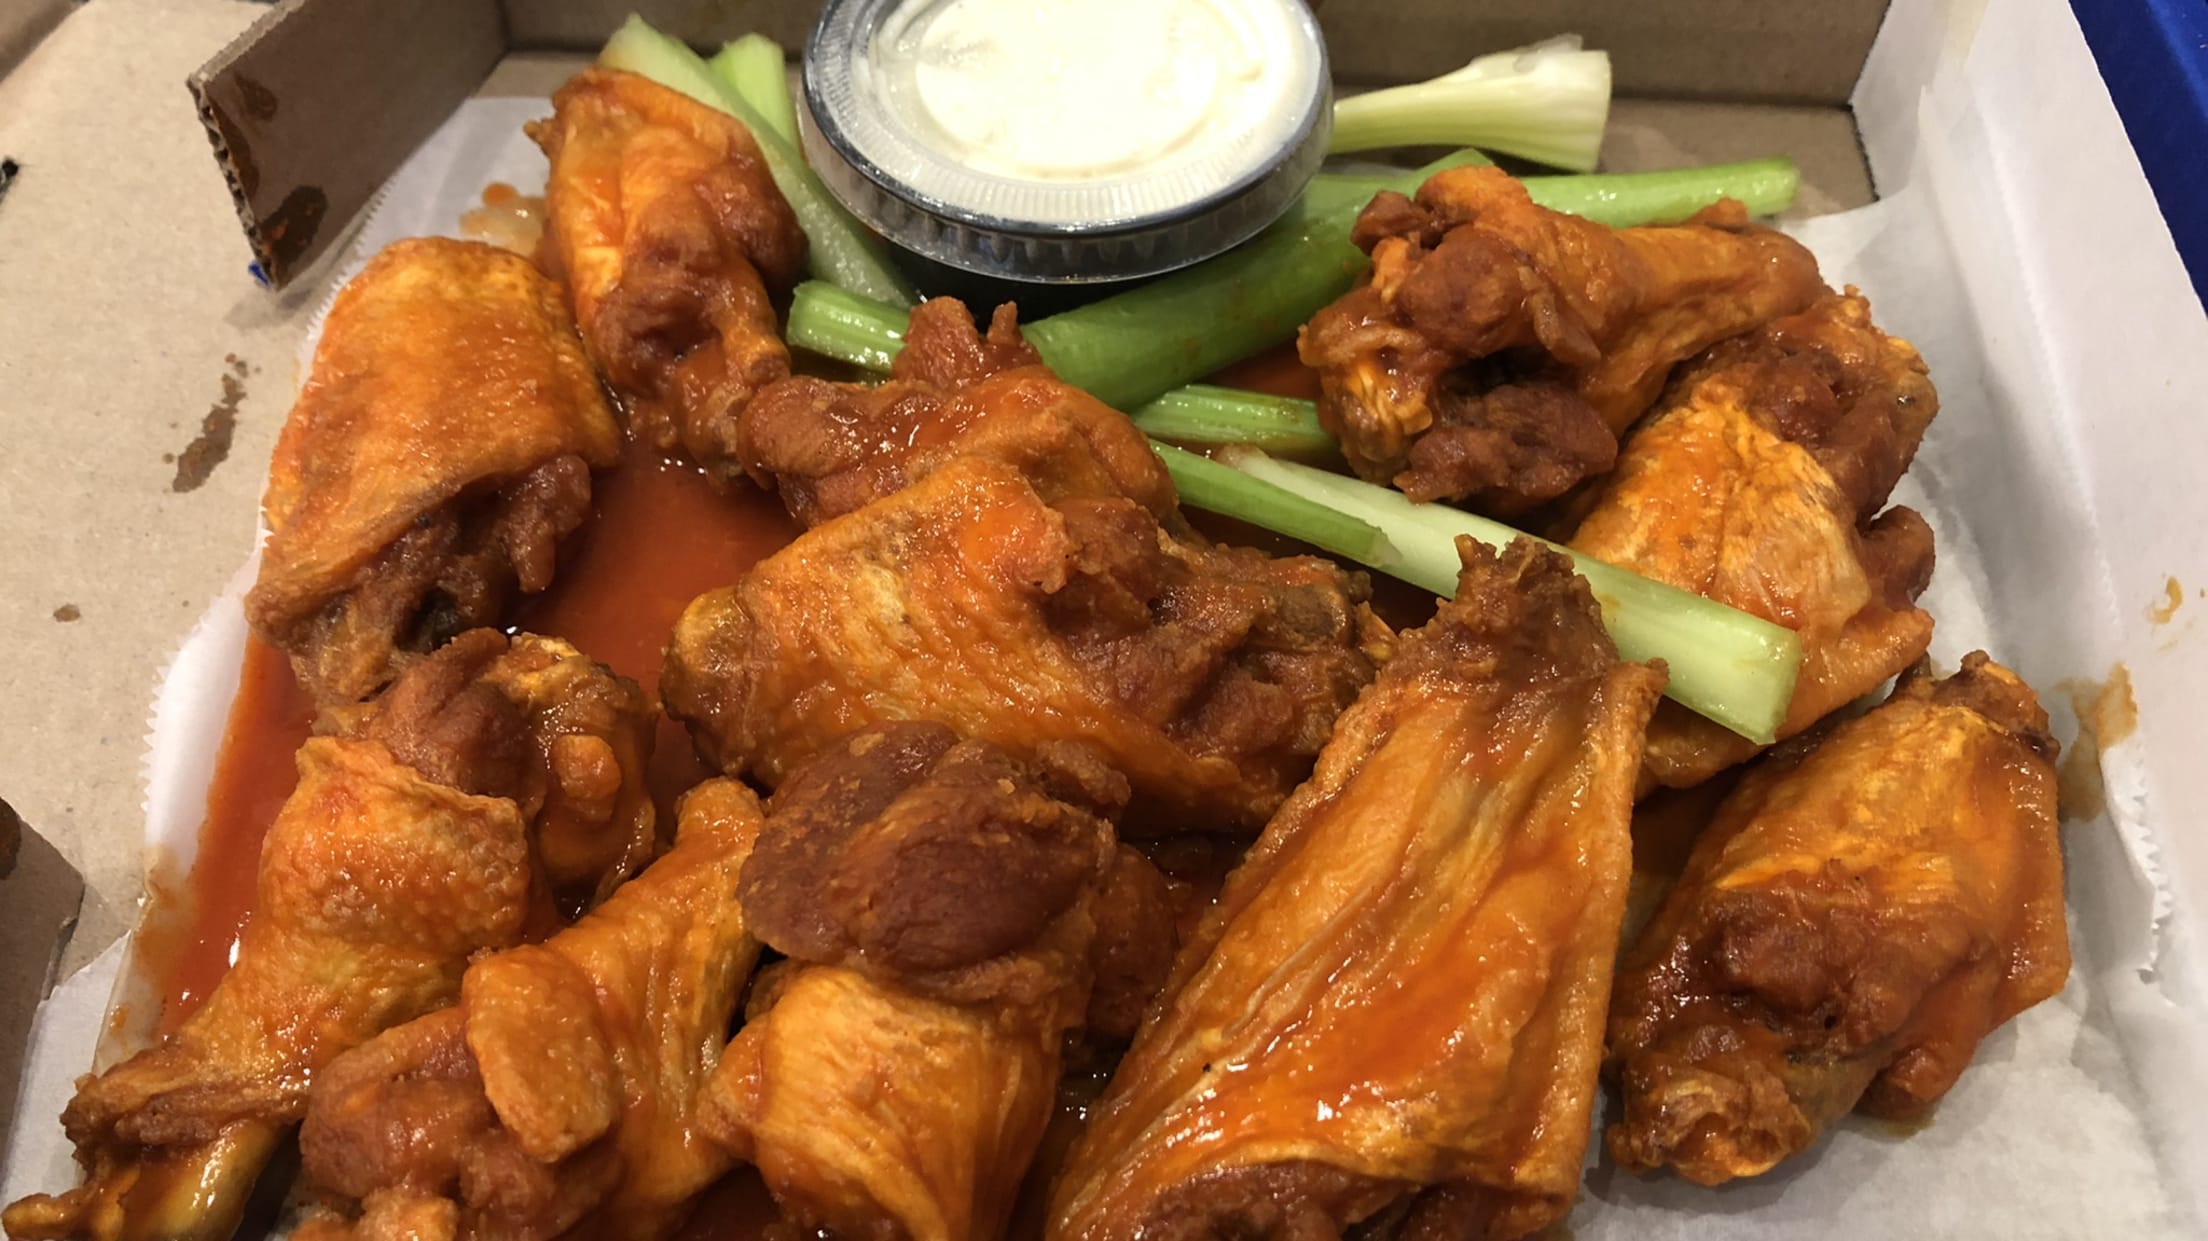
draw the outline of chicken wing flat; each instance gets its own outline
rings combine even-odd
[[[1164,520],[1176,514],[1177,496],[1164,468],[1130,419],[1054,376],[1020,335],[1012,306],[1000,306],[985,337],[964,304],[955,299],[937,297],[914,311],[890,380],[874,388],[797,376],[770,387],[747,407],[736,428],[738,456],[750,478],[775,490],[798,523],[809,528],[899,489],[957,455],[982,455],[1017,466],[1049,502],[1073,495],[1125,495]]]
[[[1824,1128],[1852,1109],[1905,1120],[1926,1113],[1955,1083],[1986,1033],[2062,988],[2070,966],[2056,807],[2055,745],[2034,694],[2009,671],[1977,653],[1944,682],[1914,674],[1880,707],[1837,728],[1812,748],[1778,753],[1748,774],[1698,840],[1685,873],[1621,964],[1610,1017],[1610,1055],[1625,1109],[1606,1137],[1612,1158],[1633,1169],[1668,1166],[1704,1185],[1762,1173],[1813,1143]]]
[[[1152,830],[1256,829],[1308,770],[1339,712],[1372,675],[1363,646],[1377,638],[1363,579],[1315,557],[1273,559],[1253,550],[1203,546],[1169,537],[1143,505],[1119,496],[1046,502],[1015,467],[969,455],[949,461],[910,486],[808,532],[732,586],[699,597],[678,621],[661,680],[668,711],[687,722],[702,752],[728,775],[752,774],[770,785],[859,726],[901,719],[930,720],[1027,757],[1058,741],[1091,745],[1134,786],[1135,820]]]
[[[1715,347],[1686,371],[1626,445],[1617,469],[1570,541],[1575,550],[1745,611],[1800,633],[1805,658],[1779,736],[1793,736],[1842,706],[1871,692],[1918,660],[1929,645],[1934,621],[1912,601],[1928,584],[1934,562],[1931,530],[1905,506],[1881,511],[1937,409],[1937,396],[1914,347],[1873,327],[1866,301],[1850,290]],[[1648,770],[1657,784],[1686,788],[1755,754],[1755,744],[1669,702],[1659,709],[1648,742]]]
[[[1822,290],[1814,257],[1783,234],[1750,225],[1739,203],[1723,202],[1682,225],[1618,230],[1534,205],[1521,184],[1496,168],[1468,167],[1436,173],[1411,200],[1390,191],[1376,196],[1357,221],[1353,239],[1373,257],[1371,270],[1358,286],[1315,316],[1299,335],[1299,354],[1320,376],[1319,414],[1358,474],[1422,500],[1454,499],[1501,515],[1524,511],[1611,467],[1617,439],[1656,397],[1673,366],[1719,341],[1806,306]]]
[[[544,769],[543,757],[574,750],[539,736],[574,726],[515,687],[560,679],[544,666],[548,654],[608,683],[614,676],[552,640],[471,630],[408,670],[382,699],[351,717],[341,735],[312,737],[298,753],[299,783],[268,832],[260,860],[255,911],[240,938],[233,966],[200,1007],[165,1042],[81,1083],[61,1119],[87,1175],[84,1185],[59,1197],[32,1197],[7,1208],[4,1225],[15,1238],[227,1239],[273,1146],[305,1112],[309,1083],[332,1059],[388,1027],[452,1002],[470,954],[509,946],[554,923],[553,900],[533,856],[531,822],[556,794],[575,828],[586,812],[583,800],[561,791],[584,784],[584,774]],[[626,710],[607,717],[604,750],[638,763],[620,782],[639,788],[654,721],[642,691],[625,684]],[[626,838],[617,798],[605,798],[601,830]],[[650,802],[640,797],[636,809],[649,826]]]
[[[690,1199],[728,1168],[728,1155],[693,1129],[695,1100],[717,1057],[759,948],[747,931],[735,889],[763,817],[756,797],[735,781],[702,784],[683,799],[673,848],[575,924],[539,945],[522,945],[476,960],[462,980],[458,1005],[387,1031],[330,1063],[315,1085],[301,1137],[306,1173],[320,1187],[363,1205],[358,1219],[318,1221],[314,1235],[329,1241],[454,1241],[464,1237],[541,1241],[557,1236],[599,1236],[649,1241],[678,1225]]]
[[[625,408],[632,437],[661,451],[681,451],[720,481],[737,474],[732,459],[735,420],[754,393],[790,372],[769,291],[786,291],[801,273],[806,241],[747,129],[735,119],[638,75],[595,66],[576,75],[553,96],[554,116],[526,127],[550,160],[544,261],[563,275],[586,347]]]
[[[1143,1024],[1052,1195],[1053,1235],[1072,1240],[1338,1236],[1360,1220],[1398,1219],[1409,1237],[1523,1237],[1562,1217],[1576,1190],[1599,1073],[1601,1022],[1631,865],[1629,823],[1644,725],[1662,687],[1661,673],[1617,659],[1589,592],[1561,556],[1523,540],[1498,556],[1466,541],[1458,595],[1424,629],[1404,637],[1374,685],[1344,716],[1312,779],[1282,807],[1181,957],[1162,1009]]]
[[[941,725],[906,723],[859,732],[793,775],[774,796],[769,823],[742,877],[742,901],[760,937],[790,958],[762,988],[709,1085],[700,1123],[761,1172],[784,1213],[800,1226],[842,1236],[941,1241],[992,1241],[1001,1235],[1054,1103],[1063,1035],[1080,1022],[1088,1002],[1095,901],[1113,857],[1108,815],[1126,798],[1126,784],[1085,750],[1061,747],[1039,763],[1021,762],[987,743],[960,741]]]
[[[307,381],[276,443],[263,510],[270,533],[245,611],[257,633],[289,653],[301,684],[323,706],[359,701],[389,681],[404,661],[465,629],[497,622],[513,593],[542,591],[553,579],[558,542],[589,515],[591,468],[612,466],[621,454],[620,434],[556,289],[526,260],[490,245],[417,238],[390,245],[340,292],[326,320]]]

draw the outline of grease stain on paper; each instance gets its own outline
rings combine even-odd
[[[2137,707],[2127,666],[2120,661],[2113,665],[2105,680],[2073,679],[2060,682],[2058,688],[2070,699],[2078,724],[2077,734],[2064,751],[2058,770],[2060,817],[2066,821],[2096,818],[2106,810],[2107,800],[2101,757],[2105,750],[2126,740],[2137,728]]]
[[[184,493],[196,490],[228,456],[234,439],[238,412],[246,393],[244,381],[249,372],[247,364],[234,353],[225,357],[226,369],[220,378],[222,395],[212,404],[202,420],[198,435],[174,458],[175,474],[170,487],[173,492]]]
[[[81,618],[81,609],[73,603],[65,603],[53,609],[52,616],[53,620],[64,623],[75,622]]]
[[[2147,609],[2147,616],[2152,624],[2159,627],[2171,623],[2176,617],[2185,600],[2184,587],[2177,577],[2173,575],[2166,577],[2161,597]]]

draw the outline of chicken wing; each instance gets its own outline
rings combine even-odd
[[[62,1119],[87,1175],[83,1186],[57,1197],[35,1196],[7,1208],[4,1225],[15,1238],[227,1239],[265,1159],[305,1109],[309,1082],[336,1056],[390,1026],[452,1002],[470,953],[511,945],[556,923],[552,898],[532,854],[532,822],[555,798],[577,832],[592,806],[602,807],[599,830],[628,839],[623,797],[579,798],[573,790],[598,788],[605,753],[636,765],[617,774],[649,832],[651,808],[640,789],[654,721],[642,691],[625,682],[605,691],[623,707],[604,716],[605,733],[572,733],[578,721],[530,692],[573,678],[613,685],[616,679],[559,642],[478,629],[410,668],[381,700],[351,715],[340,735],[313,737],[298,752],[299,783],[269,831],[261,853],[255,910],[238,943],[234,965],[197,1011],[165,1042],[81,1083]],[[582,745],[551,740],[546,734],[589,739]]]
[[[1019,762],[987,743],[960,741],[941,725],[906,723],[857,733],[793,775],[774,796],[769,823],[742,877],[743,906],[760,936],[791,959],[752,1001],[752,1012],[709,1084],[699,1123],[759,1169],[784,1212],[801,1226],[844,1236],[939,1241],[992,1241],[1002,1235],[1018,1187],[1053,1109],[1063,1035],[1080,1021],[1088,1000],[1094,902],[1114,850],[1108,815],[1126,798],[1126,785],[1085,750],[1059,746],[1038,763]]]
[[[1749,225],[1740,205],[1727,200],[1683,225],[1618,230],[1534,205],[1521,184],[1495,168],[1466,167],[1435,174],[1412,200],[1391,192],[1379,194],[1358,219],[1353,239],[1373,256],[1370,273],[1351,291],[1315,316],[1299,335],[1299,354],[1320,376],[1319,414],[1360,476],[1396,486],[1416,500],[1455,499],[1500,515],[1524,511],[1611,467],[1617,439],[1659,393],[1672,366],[1716,342],[1806,306],[1822,290],[1813,256],[1783,234]]]
[[[1812,748],[1779,753],[1749,773],[1698,840],[1685,873],[1620,966],[1608,1041],[1625,1108],[1606,1136],[1611,1157],[1634,1170],[1669,1166],[1704,1185],[1759,1174],[1810,1145],[1825,1127],[1852,1109],[1909,1119],[1929,1110],[1957,1080],[1986,1033],[2062,988],[2070,966],[2056,807],[2055,744],[2031,689],[1980,653],[1944,682],[1913,674],[1882,707],[1837,728]]]
[[[1931,639],[1933,619],[1912,602],[1929,582],[1933,560],[1932,532],[1917,514],[1902,506],[1880,513],[1937,409],[1937,395],[1914,347],[1873,327],[1866,300],[1852,292],[1827,295],[1808,309],[1716,347],[1695,362],[1627,443],[1616,471],[1570,541],[1577,551],[1749,612],[1800,633],[1805,657],[1779,736],[1793,736],[1838,708],[1873,691],[1922,657]],[[1647,764],[1655,783],[1688,787],[1755,754],[1754,743],[1668,702],[1651,725]]]
[[[1315,557],[1274,559],[1248,549],[1206,547],[1170,538],[1142,505],[1118,496],[1046,503],[1016,468],[981,456],[955,458],[904,489],[808,532],[730,587],[699,597],[678,621],[661,680],[668,712],[686,721],[702,752],[729,775],[753,774],[769,785],[852,730],[876,721],[927,719],[1030,758],[1048,742],[1088,743],[1133,784],[1137,820],[1152,830],[1257,828],[1307,771],[1339,712],[1372,675],[1363,646],[1378,640],[1379,626],[1363,605],[1367,582]]]
[[[624,406],[633,438],[658,450],[683,452],[719,481],[734,477],[733,440],[736,418],[754,393],[790,372],[769,293],[788,290],[801,271],[807,245],[793,212],[777,189],[750,133],[737,120],[638,75],[596,66],[578,74],[553,95],[555,114],[526,128],[550,160],[546,238],[539,257],[564,277],[585,345]]]
[[[1349,1226],[1387,1213],[1415,1237],[1523,1237],[1562,1217],[1576,1190],[1596,1089],[1603,1011],[1631,864],[1628,830],[1643,727],[1662,687],[1661,673],[1617,659],[1589,592],[1562,556],[1522,540],[1497,557],[1467,540],[1458,594],[1426,628],[1404,637],[1372,688],[1345,714],[1312,779],[1281,808],[1181,957],[1163,1009],[1143,1025],[1052,1195],[1053,1236],[1068,1238],[1340,1237]]]
[[[553,579],[558,541],[586,519],[591,501],[590,470],[617,462],[621,437],[555,287],[523,259],[493,246],[441,239],[414,239],[390,245],[340,292],[326,320],[310,374],[275,446],[263,511],[271,533],[245,611],[257,633],[289,653],[301,684],[324,706],[359,701],[386,683],[406,661],[465,629],[498,622],[513,593],[541,591]]]
[[[938,297],[915,309],[890,380],[874,388],[799,376],[771,386],[747,408],[737,425],[737,452],[745,470],[758,484],[775,489],[794,519],[809,528],[903,487],[956,455],[988,456],[1018,467],[1047,502],[1078,495],[1125,495],[1163,520],[1175,516],[1178,500],[1170,479],[1144,436],[1127,417],[1058,379],[1021,338],[1012,306],[1000,306],[984,337],[963,302]]]
[[[728,1156],[693,1129],[694,1107],[758,954],[735,893],[763,816],[755,796],[735,781],[702,784],[683,799],[673,848],[581,920],[540,945],[514,947],[476,961],[462,979],[459,1005],[388,1031],[331,1062],[315,1087],[300,1139],[307,1173],[319,1187],[364,1205],[359,1218],[320,1222],[315,1235],[330,1241],[451,1241],[462,1238],[544,1241],[555,1236],[604,1236],[643,1241],[671,1232],[691,1199],[727,1168]]]

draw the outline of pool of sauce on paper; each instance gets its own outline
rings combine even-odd
[[[594,479],[593,516],[565,547],[553,587],[519,607],[514,628],[561,637],[655,693],[662,653],[679,613],[698,594],[735,581],[752,563],[787,543],[797,532],[773,497],[745,485],[717,492],[696,469],[634,449],[621,466]],[[156,890],[149,919],[165,927],[140,946],[141,960],[160,995],[159,1034],[171,1033],[197,1009],[234,960],[236,945],[251,916],[260,843],[297,781],[293,755],[312,730],[313,711],[282,653],[254,638],[247,643],[240,680],[211,784],[196,860],[187,875]],[[679,1241],[802,1241],[809,1234],[782,1224],[756,1173],[743,1168],[703,1195]],[[648,779],[665,826],[679,793],[712,774],[696,756],[681,725],[662,719]],[[1285,346],[1213,376],[1215,382],[1291,396],[1315,395],[1315,378]],[[485,210],[508,218],[496,224],[471,212],[470,234],[517,247],[523,236],[512,222],[541,212],[541,205],[495,185],[485,192]],[[1048,1143],[1059,1159],[1077,1132],[1098,1082],[1068,1090]],[[1229,863],[1209,857],[1183,878],[1207,901]],[[1029,1224],[1038,1208],[1031,1189],[1022,1212]]]

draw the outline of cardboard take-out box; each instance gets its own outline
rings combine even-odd
[[[2122,838],[2122,850],[2088,841],[2072,897],[2139,904],[2138,913],[2080,925],[2080,967],[2111,980],[2097,1001],[2175,1036],[2122,1047],[2136,1076],[2160,1085],[2137,1103],[2173,1198],[2198,1214],[2208,1174],[2200,1121],[2185,1114],[2204,1078],[2178,1047],[2208,1048],[2195,924],[2208,889],[2208,847],[2173,831],[2182,809],[2208,803],[2208,766],[2191,760],[2208,739],[2208,656],[2154,608],[2208,583],[2208,552],[2189,531],[2208,522],[2208,507],[2180,465],[2208,459],[2208,436],[2179,393],[2208,390],[2208,332],[2159,216],[2067,10],[2013,0],[1847,0],[1808,6],[1733,0],[1315,0],[1338,79],[1350,87],[1431,76],[1485,52],[1572,30],[1613,54],[1619,98],[1603,151],[1607,169],[1637,170],[1787,153],[1805,172],[1798,217],[1857,207],[1903,187],[1938,199],[1959,266],[1963,317],[1985,370],[1935,376],[2004,413],[1987,469],[2011,476],[1965,480],[1990,495],[2012,487],[2015,512],[1974,531],[1984,595],[2019,623],[2010,657],[2042,684],[2071,745],[2094,742],[2089,693],[2072,712],[2056,681],[2109,683],[2127,668],[2137,723],[2098,750],[2109,806],[2094,828]],[[217,154],[206,176],[226,180],[274,315],[298,338],[345,262],[361,217],[402,162],[471,96],[541,97],[581,63],[630,9],[703,47],[754,29],[800,46],[816,6],[759,0],[610,3],[588,0],[279,0],[189,78],[190,98]],[[7,1038],[14,997],[45,991],[45,974],[15,959],[51,962],[56,924],[25,918],[0,877],[0,947],[31,982],[0,981],[0,1086],[15,1079],[22,1050]],[[143,717],[143,697],[109,706],[132,721]],[[211,583],[227,578],[235,561],[204,566]],[[234,237],[194,236],[193,245],[236,245]]]

